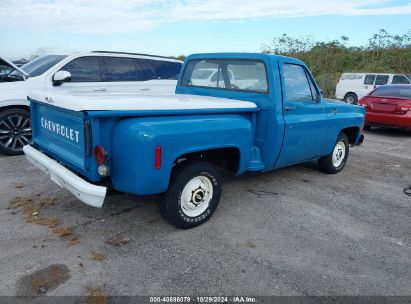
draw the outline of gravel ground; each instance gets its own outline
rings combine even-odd
[[[220,206],[210,221],[200,227],[187,231],[177,230],[162,219],[158,211],[159,197],[138,198],[126,195],[110,196],[103,209],[94,209],[79,202],[67,192],[61,190],[22,157],[7,157],[0,154],[0,295],[85,295],[90,294],[123,295],[382,295],[411,295],[411,198],[403,194],[403,188],[411,184],[411,136],[396,130],[373,129],[367,133],[364,145],[351,150],[348,165],[342,173],[331,176],[320,173],[313,162],[263,174],[245,175],[238,178],[228,178],[224,185]]]

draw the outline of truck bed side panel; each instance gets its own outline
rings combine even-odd
[[[240,150],[240,161],[239,172],[244,172],[249,161],[252,142],[252,125],[248,114],[241,115],[235,114],[201,115],[136,118],[123,119],[115,124],[111,137],[112,142],[111,161],[111,174],[113,186],[116,190],[139,195],[144,195],[163,192],[167,190],[173,163],[181,156],[188,153],[207,150],[217,148],[234,147]],[[157,146],[161,146],[162,152],[162,162],[160,170],[155,168],[155,151]]]

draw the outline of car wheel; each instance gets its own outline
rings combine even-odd
[[[356,105],[358,102],[358,98],[356,94],[352,93],[349,93],[345,96],[344,101],[347,103]]]
[[[345,166],[348,158],[349,152],[349,139],[344,133],[340,133],[338,137],[335,145],[331,154],[323,158],[319,159],[319,167],[321,171],[330,174],[335,174],[341,172]]]
[[[171,184],[160,207],[161,212],[164,218],[171,224],[178,228],[185,229],[191,228],[199,225],[205,222],[212,216],[218,205],[221,194],[221,180],[219,172],[210,164],[206,162],[198,162],[183,164],[177,169],[172,179]]]
[[[22,109],[9,109],[4,111],[0,112],[0,150],[8,155],[19,155],[23,154],[23,147],[26,145],[31,143],[32,136],[32,132],[30,120],[30,112],[26,110]]]

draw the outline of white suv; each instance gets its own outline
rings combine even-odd
[[[31,133],[29,107],[27,97],[31,91],[36,90],[77,92],[95,94],[126,93],[163,94],[174,94],[178,75],[182,65],[182,61],[164,57],[139,54],[97,51],[71,55],[47,55],[34,60],[19,68],[7,61],[0,58],[0,67],[3,71],[0,76],[0,150],[9,155],[17,155],[22,154],[22,147],[31,142]],[[13,71],[7,69],[7,65],[11,66]]]
[[[336,90],[336,98],[343,100],[348,103],[357,104],[359,99],[360,99],[376,88],[382,85],[389,84],[410,84],[410,80],[406,76],[399,74],[358,73],[343,73],[337,85]]]

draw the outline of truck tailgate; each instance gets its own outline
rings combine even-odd
[[[86,169],[86,154],[85,125],[85,113],[68,110],[31,100],[33,140],[34,145],[47,154],[53,156],[56,160],[61,161],[74,169],[83,173]]]

